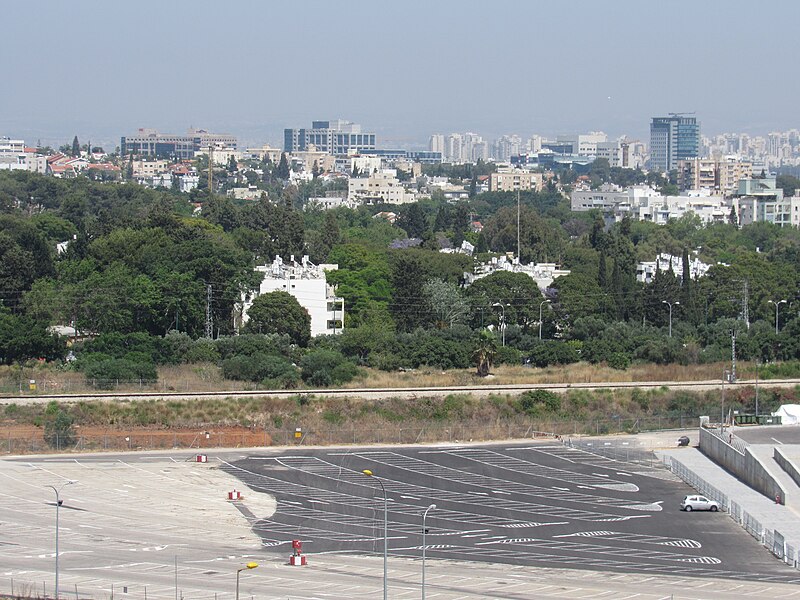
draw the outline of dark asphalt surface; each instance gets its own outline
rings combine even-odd
[[[271,519],[259,521],[255,527],[266,548],[290,555],[292,539],[301,539],[308,554],[327,552],[377,554],[383,553],[383,495],[378,481],[361,473],[368,468],[383,481],[387,492],[389,552],[390,556],[420,557],[422,545],[422,514],[431,503],[438,506],[427,514],[426,556],[434,558],[608,571],[717,577],[800,583],[800,573],[778,561],[723,513],[683,513],[678,509],[682,497],[694,491],[655,464],[649,455],[626,448],[613,455],[602,456],[553,442],[472,446],[303,449],[249,455],[248,459],[233,456],[221,466],[254,489],[275,495],[279,507]]]
[[[770,426],[736,427],[734,431],[736,436],[751,444],[770,444],[774,445],[785,444],[800,444],[800,426],[796,425],[790,425],[786,426]]]

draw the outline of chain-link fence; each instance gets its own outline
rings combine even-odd
[[[304,427],[302,421],[291,427],[255,427],[249,428],[202,425],[194,429],[180,429],[110,428],[103,430],[77,427],[66,432],[49,433],[40,428],[21,434],[13,427],[0,427],[0,453],[17,454],[68,451],[90,451],[153,450],[177,448],[210,448],[255,447],[275,445],[293,446],[402,444],[453,442],[471,442],[560,436],[574,439],[580,436],[587,436],[678,428],[691,420],[687,417],[644,417],[636,419],[607,419],[582,421],[523,419],[485,424],[440,424],[399,426],[390,428],[346,425],[325,427]],[[625,454],[629,460],[634,454],[634,448],[616,445],[614,450],[597,447],[596,453],[605,453],[619,460]]]

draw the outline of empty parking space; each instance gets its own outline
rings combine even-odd
[[[309,553],[381,554],[383,546],[384,500],[379,481],[362,473],[367,468],[382,480],[386,493],[389,551],[392,556],[420,557],[422,550],[422,514],[429,505],[436,504],[427,517],[426,553],[430,557],[510,564],[626,572],[799,582],[796,572],[775,559],[723,514],[680,513],[679,502],[691,490],[662,469],[641,449],[617,445],[603,456],[579,447],[550,443],[337,450],[303,449],[225,462],[222,467],[252,488],[276,495],[277,513],[255,524],[266,548],[288,547],[292,539],[301,539]]]

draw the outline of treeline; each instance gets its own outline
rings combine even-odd
[[[132,378],[148,378],[163,360],[137,351],[145,338],[162,341],[179,334],[199,348],[174,360],[217,362],[228,376],[290,386],[301,380],[316,386],[353,377],[357,365],[388,369],[434,365],[445,369],[475,366],[483,329],[490,328],[497,343],[495,362],[549,364],[583,361],[606,362],[622,368],[634,361],[694,363],[730,359],[732,331],[736,336],[737,358],[763,361],[800,359],[798,307],[800,233],[761,223],[739,229],[726,223],[703,227],[692,214],[665,226],[625,220],[608,228],[600,215],[571,213],[567,201],[553,188],[520,194],[519,240],[523,262],[557,262],[572,273],[555,281],[545,296],[528,275],[499,272],[466,286],[464,276],[475,268],[473,256],[440,253],[438,248],[468,240],[476,246],[479,260],[517,250],[517,194],[485,193],[458,205],[434,200],[399,206],[370,206],[358,210],[298,211],[293,202],[240,202],[222,197],[206,197],[198,215],[188,197],[129,184],[101,184],[81,179],[64,181],[26,173],[0,173],[0,361],[10,363],[31,358],[62,359],[66,354],[65,344],[49,335],[48,326],[74,324],[79,331],[99,336],[128,335],[124,353],[78,347],[76,366],[89,374],[133,373]],[[232,336],[234,307],[242,292],[257,286],[254,265],[308,254],[315,263],[338,263],[327,279],[345,300],[345,333],[334,338],[290,337],[291,352],[283,344],[261,354],[251,371],[245,360],[206,350],[207,308],[211,313],[213,338]],[[697,279],[666,269],[647,286],[636,281],[636,263],[654,258],[661,251],[714,264],[705,276]],[[417,248],[390,249],[393,240],[421,239]],[[320,365],[301,366],[304,356],[318,350]],[[251,335],[274,333],[263,322]],[[394,224],[379,212],[397,214]],[[672,337],[668,335],[671,305]]]

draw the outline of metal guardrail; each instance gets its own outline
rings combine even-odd
[[[665,456],[664,461],[668,468],[676,475],[699,493],[719,503],[723,510],[730,511],[730,501],[727,495],[697,475],[682,463],[671,456]]]
[[[725,509],[733,520],[744,529],[755,539],[779,559],[793,567],[799,569],[797,550],[794,546],[786,541],[784,536],[777,530],[766,528],[755,518],[734,501],[730,500],[727,496],[672,456],[664,456],[664,462],[671,471],[700,493],[720,503]]]
[[[749,444],[734,434],[732,428],[724,429],[707,429],[705,430],[733,448],[743,455],[744,455],[745,451]]]

